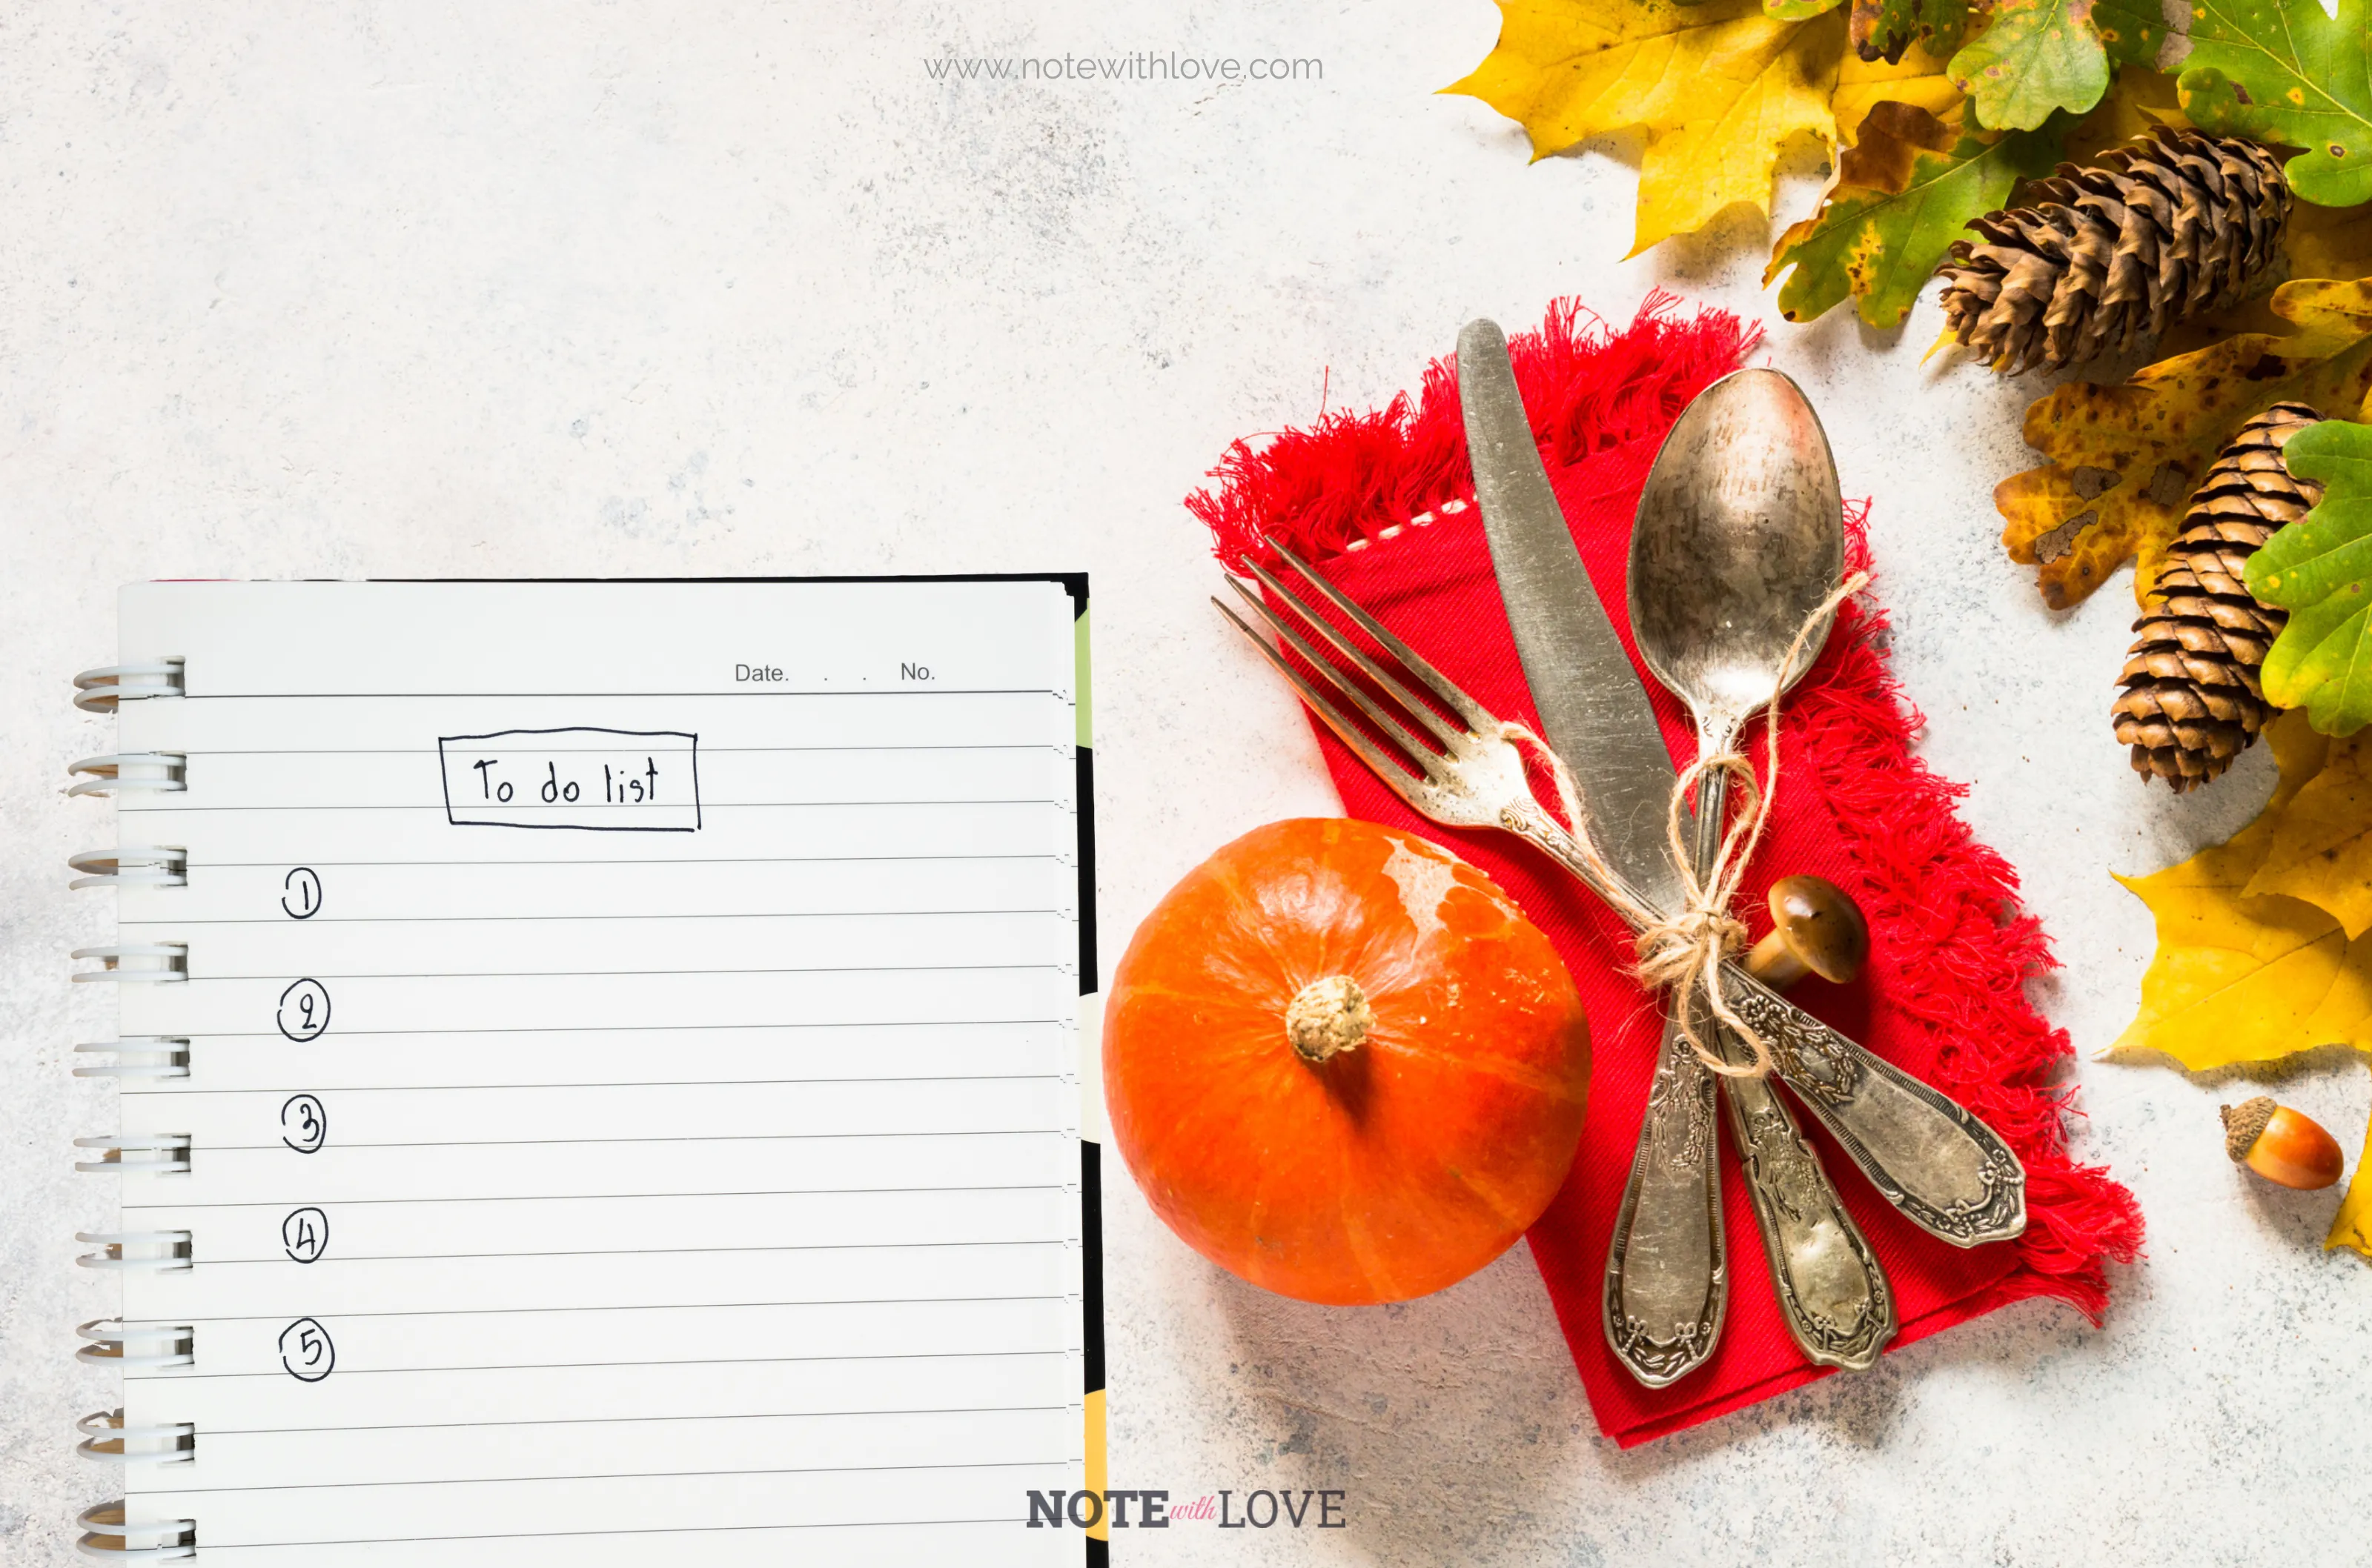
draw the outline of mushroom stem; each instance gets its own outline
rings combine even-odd
[[[1355,1049],[1364,1040],[1373,1021],[1366,995],[1349,975],[1335,975],[1308,983],[1291,1000],[1285,1017],[1286,1038],[1296,1055],[1312,1065],[1321,1064],[1338,1052]]]
[[[1773,990],[1785,990],[1808,972],[1808,967],[1793,950],[1781,931],[1773,929],[1755,944],[1746,958],[1745,966],[1750,975]]]

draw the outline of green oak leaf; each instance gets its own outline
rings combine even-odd
[[[2178,84],[2179,105],[2201,130],[2306,148],[2285,166],[2291,186],[2299,198],[2325,206],[2351,206],[2372,199],[2372,64],[2367,64],[2366,0],[2338,0],[2335,18],[2314,0],[2192,0],[2192,47]]]
[[[2156,0],[2001,0],[1984,30],[1953,54],[1946,72],[1954,86],[1971,99],[1981,124],[1994,128],[2035,130],[2055,108],[2080,115],[2099,103],[2119,65],[2154,63],[2167,32]]]
[[[1849,41],[1863,61],[1898,63],[1912,41],[1923,41],[1929,53],[1940,57],[1948,56],[1959,44],[1966,30],[1970,0],[1853,0],[1849,15]]]
[[[2011,132],[1991,140],[1950,129],[1913,105],[1882,101],[1865,121],[1857,145],[1840,154],[1836,175],[1818,211],[1780,236],[1763,281],[1766,286],[1785,270],[1794,268],[1777,299],[1781,313],[1789,320],[1808,321],[1851,296],[1863,321],[1877,329],[1897,326],[1968,220],[2002,207],[2017,180],[2045,174],[2055,159],[2064,122],[2037,132]]]
[[[2250,562],[2245,573],[2247,587],[2262,603],[2291,612],[2260,670],[2265,696],[2279,707],[2307,707],[2310,726],[2325,735],[2349,736],[2372,720],[2372,427],[2333,418],[2296,433],[2283,448],[2284,461],[2294,476],[2324,483],[2322,499],[2304,518],[2275,532]]]

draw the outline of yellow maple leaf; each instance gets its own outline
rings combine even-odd
[[[2334,918],[2351,941],[2372,928],[2372,748],[2361,743],[2372,729],[2330,744],[2327,762],[2277,813],[2267,812],[2273,827],[2262,861],[2243,890],[2243,897],[2281,895],[2310,903]]]
[[[1636,129],[1645,132],[1633,256],[1672,234],[1702,228],[1732,204],[1747,203],[1768,216],[1775,160],[1791,142],[1811,136],[1835,148],[1882,98],[1903,99],[1939,112],[1959,100],[1934,58],[1912,50],[1901,65],[1866,64],[1849,55],[1845,13],[1838,9],[1801,21],[1768,17],[1758,0],[1711,0],[1685,6],[1669,0],[1499,0],[1504,20],[1498,43],[1474,71],[1442,91],[1475,97],[1525,127],[1536,158],[1564,151],[1589,136]]]
[[[2300,712],[2285,714],[2269,730],[2283,780],[2265,813],[2233,839],[2153,876],[2118,879],[2143,899],[2156,917],[2157,948],[2144,981],[2138,1015],[2105,1054],[2120,1057],[2156,1051],[2194,1072],[2247,1062],[2263,1062],[2332,1043],[2372,1049],[2372,942],[2351,940],[2338,919],[2303,900],[2246,891],[2278,836],[2284,815],[2337,750],[2355,745],[2314,736]]]
[[[2270,302],[2273,314],[2297,330],[2285,334],[2244,333],[2147,366],[2122,385],[2070,381],[2029,407],[2024,439],[2051,461],[2013,476],[1995,487],[1995,506],[2006,521],[2002,539],[2014,560],[2036,565],[2042,595],[2055,609],[2079,602],[2099,587],[2128,555],[2137,557],[2134,594],[2145,604],[2198,480],[2241,423],[2277,401],[2298,400],[2333,417],[2355,417],[2372,387],[2372,282],[2302,279],[2282,285]]]
[[[2360,1155],[2350,1184],[2325,1239],[2325,1250],[2346,1246],[2372,1259],[2372,1176],[2367,1176],[2367,1167],[2372,1167],[2372,1128],[2368,1128],[2364,1153]]]

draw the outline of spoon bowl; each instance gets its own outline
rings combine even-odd
[[[1783,680],[1781,666],[1804,623],[1841,579],[1845,557],[1837,470],[1820,422],[1797,385],[1779,371],[1751,367],[1712,383],[1682,413],[1661,447],[1638,505],[1630,557],[1628,608],[1636,647],[1654,676],[1698,714],[1701,744],[1721,750],[1748,715],[1801,677],[1822,647],[1828,626],[1816,627]]]

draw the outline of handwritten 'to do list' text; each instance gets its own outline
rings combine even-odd
[[[581,726],[552,729],[519,729],[438,739],[448,819],[457,825],[614,831],[697,831],[701,825],[696,735],[686,732],[640,732]]]

